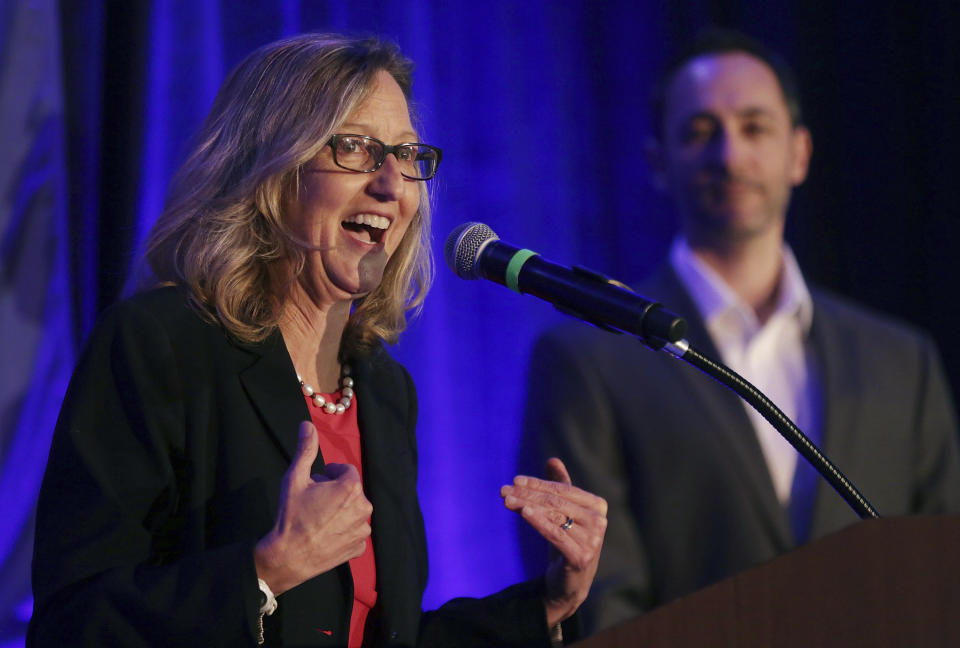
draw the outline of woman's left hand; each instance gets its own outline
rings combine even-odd
[[[507,508],[520,513],[526,521],[551,543],[553,550],[546,574],[546,605],[548,625],[553,626],[571,616],[586,598],[596,572],[607,523],[607,502],[602,498],[573,486],[563,462],[557,458],[550,458],[546,465],[547,481],[526,476],[516,476],[513,484],[501,487],[501,495]]]

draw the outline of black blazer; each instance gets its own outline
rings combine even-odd
[[[587,631],[603,628],[785,552],[795,546],[787,514],[778,501],[756,436],[739,397],[693,368],[663,352],[652,352],[635,339],[572,322],[546,332],[538,341],[533,354],[522,455],[539,458],[555,454],[565,460],[575,483],[608,499],[609,522],[596,583],[582,610]],[[821,378],[824,404],[823,449],[884,515],[960,511],[960,455],[955,414],[937,354],[930,340],[913,330],[819,291],[813,291],[814,315],[809,339]],[[688,319],[690,344],[705,354],[719,359],[695,307],[673,272],[667,268],[638,287],[638,291]],[[858,520],[855,515],[825,481],[819,480],[810,533],[815,539]]]
[[[39,499],[33,569],[35,609],[27,640],[30,646],[232,646],[257,644],[258,594],[253,545],[271,528],[277,509],[281,480],[296,449],[298,424],[310,417],[279,331],[260,344],[239,344],[194,313],[178,289],[166,288],[142,294],[111,309],[94,331],[73,377],[56,430]],[[371,615],[376,645],[547,645],[541,582],[521,584],[485,599],[459,599],[423,616],[420,607],[427,576],[426,542],[417,496],[416,395],[410,375],[380,348],[354,364],[366,492],[374,507],[372,522],[379,600]],[[264,619],[268,646],[343,646],[347,638],[353,586],[347,564],[281,594],[277,613]],[[313,471],[323,472],[322,456]]]

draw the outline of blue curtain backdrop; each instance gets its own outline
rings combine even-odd
[[[668,204],[651,186],[641,147],[650,129],[647,89],[673,48],[707,23],[738,27],[779,49],[797,67],[816,147],[811,176],[796,198],[788,233],[810,278],[927,327],[943,348],[955,387],[960,380],[954,241],[960,240],[960,214],[954,197],[960,146],[960,49],[956,44],[960,12],[953,2],[899,3],[855,0],[823,12],[817,3],[744,1],[639,2],[448,2],[249,0],[244,2],[176,0],[134,2],[9,0],[0,4],[0,311],[2,355],[0,366],[0,647],[18,645],[30,611],[29,566],[33,506],[58,405],[76,354],[101,309],[118,297],[138,248],[161,208],[165,187],[226,72],[255,47],[297,31],[376,33],[396,41],[417,63],[414,91],[425,123],[425,139],[444,148],[433,237],[438,250],[454,225],[471,220],[486,222],[504,238],[567,264],[579,263],[630,282],[662,259],[673,228]],[[457,280],[440,262],[438,280],[421,316],[393,351],[411,370],[420,392],[420,493],[428,530],[432,574],[424,605],[432,607],[453,596],[485,594],[521,578],[512,514],[503,510],[497,489],[514,475],[528,349],[537,330],[561,317],[545,304],[489,284]]]
[[[53,0],[0,5],[0,224],[0,411],[0,494],[0,567],[0,646],[18,634],[31,613],[28,576],[32,539],[33,511],[56,415],[75,358],[74,353],[67,230],[65,135],[57,15]]]

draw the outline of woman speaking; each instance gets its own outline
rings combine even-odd
[[[562,462],[547,463],[549,481],[520,476],[501,491],[506,507],[519,513],[557,549],[544,577],[481,599],[455,599],[433,612],[420,612],[428,572],[424,532],[416,491],[416,396],[411,377],[383,350],[405,327],[405,313],[420,306],[432,276],[428,187],[442,159],[440,149],[421,142],[410,107],[411,65],[390,43],[312,34],[279,41],[250,54],[226,79],[187,159],[172,183],[165,208],[150,236],[146,257],[153,279],[151,287],[109,309],[95,330],[73,376],[57,427],[39,500],[33,568],[35,609],[28,636],[30,646],[548,646],[588,593],[605,533],[606,502],[571,485]]]

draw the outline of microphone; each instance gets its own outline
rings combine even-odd
[[[578,266],[569,268],[550,262],[531,250],[517,248],[504,242],[484,223],[467,222],[455,228],[446,239],[444,254],[448,265],[459,277],[469,280],[484,278],[505,286],[516,292],[529,294],[551,303],[560,311],[602,328],[636,336],[653,349],[659,350],[666,344],[681,341],[686,332],[686,321],[663,308],[661,304],[638,295],[626,287],[600,274]]]

